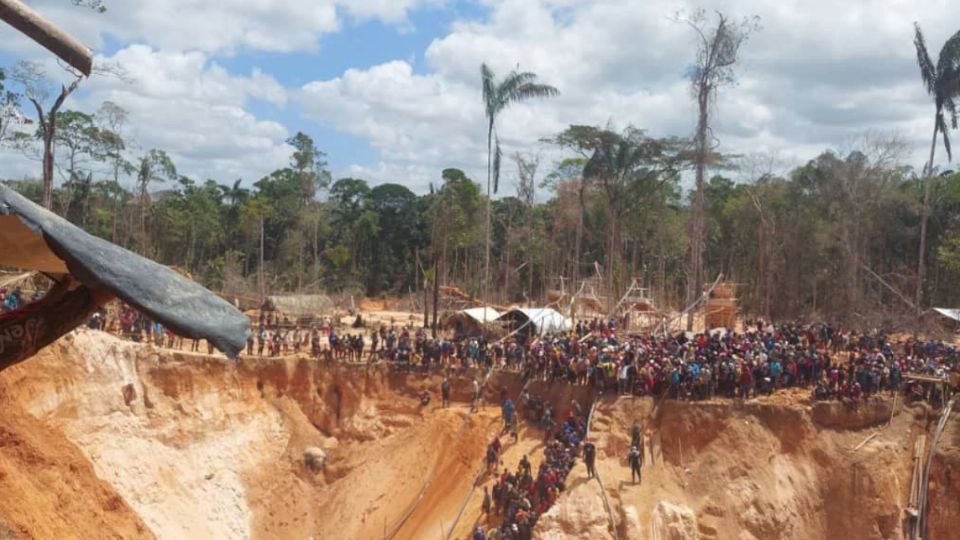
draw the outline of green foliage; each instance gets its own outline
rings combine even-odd
[[[21,96],[5,87],[6,73],[4,69],[0,67],[0,144],[4,144],[10,133],[10,129],[19,119],[22,114],[20,110]]]
[[[960,94],[960,30],[947,40],[941,50],[936,64],[934,64],[927,50],[924,37],[918,23],[915,23],[915,36],[914,41],[921,78],[928,93],[934,99],[935,111],[935,126],[934,139],[940,133],[948,159],[952,159],[952,151],[947,124],[948,117],[950,126],[955,129],[958,124],[958,113],[956,101]],[[928,174],[932,172],[932,160],[928,165]]]
[[[296,175],[302,199],[307,202],[315,197],[317,191],[328,187],[330,183],[330,174],[327,169],[326,154],[318,149],[311,137],[301,132],[286,140],[287,144],[293,147],[294,151],[291,156],[291,167]]]
[[[492,178],[494,194],[498,191],[500,171],[500,166],[502,154],[495,126],[497,116],[511,104],[535,98],[553,97],[559,95],[559,90],[555,87],[537,82],[537,75],[531,72],[519,72],[515,70],[507,74],[502,80],[498,81],[492,70],[484,63],[480,67],[481,77],[482,97],[488,122],[488,149],[491,153],[491,167],[488,171],[488,182]]]
[[[74,6],[87,8],[92,10],[98,13],[104,13],[107,11],[107,7],[103,0],[70,0]]]
[[[137,168],[137,183],[142,194],[146,194],[151,183],[162,183],[167,181],[177,180],[177,175],[176,168],[172,161],[165,151],[156,149],[152,149],[139,158],[139,164]]]
[[[454,285],[472,295],[491,287],[491,300],[542,302],[553,277],[579,277],[601,275],[611,297],[618,297],[633,278],[640,278],[661,307],[681,307],[690,277],[691,202],[681,185],[681,173],[692,162],[689,140],[652,137],[642,130],[573,125],[549,140],[563,153],[541,178],[549,193],[534,193],[536,167],[524,169],[521,196],[488,200],[479,184],[457,168],[444,168],[428,194],[416,195],[399,182],[371,185],[363,178],[342,178],[331,184],[325,154],[302,132],[290,137],[291,162],[252,183],[237,179],[196,179],[180,175],[172,158],[160,149],[148,150],[133,160],[123,133],[124,111],[106,104],[95,116],[69,110],[57,113],[57,167],[65,179],[54,191],[55,210],[88,231],[186,270],[209,287],[251,294],[261,267],[268,291],[348,291],[371,295],[412,293],[435,276],[442,285]],[[719,175],[704,182],[705,230],[703,274],[708,280],[721,273],[737,284],[741,308],[747,313],[782,318],[821,316],[858,323],[868,314],[903,305],[891,289],[908,290],[916,283],[917,240],[925,184],[923,178],[902,167],[878,145],[843,155],[826,152],[795,169],[738,181]],[[954,285],[960,274],[960,174],[949,174],[929,181],[929,275],[923,285],[932,304],[958,305],[960,296]],[[531,81],[527,75],[498,82],[491,76],[483,81],[494,113],[512,101],[504,97]],[[42,198],[44,185],[36,180],[11,184],[34,201]],[[491,273],[486,283],[484,263],[488,237],[491,242]],[[492,213],[490,237],[484,227],[488,207]],[[716,167],[724,155],[710,157]]]
[[[960,231],[950,231],[944,238],[939,248],[938,255],[938,260],[946,269],[955,274],[960,274]]]

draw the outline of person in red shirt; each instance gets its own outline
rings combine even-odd
[[[751,390],[754,384],[754,381],[752,371],[748,364],[741,364],[740,383],[740,399],[749,399]]]

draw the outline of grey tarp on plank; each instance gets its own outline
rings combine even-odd
[[[230,304],[196,283],[166,267],[85,232],[62,218],[27,199],[8,187],[0,184],[0,222],[7,234],[0,234],[0,264],[26,269],[57,273],[57,267],[48,267],[54,259],[62,260],[67,270],[81,283],[105,289],[178,334],[187,338],[206,339],[229,356],[236,356],[244,346],[250,331],[249,319]],[[12,215],[26,227],[9,227]],[[18,253],[18,259],[10,260],[5,254]]]

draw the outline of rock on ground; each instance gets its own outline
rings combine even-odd
[[[541,540],[557,540],[576,537],[580,538],[603,539],[613,539],[609,529],[609,521],[600,494],[599,487],[594,481],[588,481],[573,488],[560,498],[558,502],[538,520],[534,533],[534,537]]]
[[[696,517],[692,509],[683,505],[678,505],[665,501],[660,501],[652,511],[651,526],[651,539],[656,540],[695,540],[699,538],[696,523]]]

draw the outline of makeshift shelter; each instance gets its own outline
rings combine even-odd
[[[715,285],[706,302],[705,315],[705,324],[706,328],[725,328],[730,329],[734,328],[736,321],[738,309],[735,286],[726,282],[722,282]]]
[[[461,310],[448,315],[442,320],[442,325],[447,328],[454,328],[456,336],[469,336],[482,334],[486,325],[497,320],[501,317],[501,313],[489,307],[479,307]]]
[[[299,319],[306,319],[313,318],[324,313],[329,313],[335,308],[334,304],[328,296],[320,294],[312,294],[310,295],[276,295],[268,296],[264,305],[264,310],[269,311],[275,311],[285,315]]]
[[[249,319],[230,304],[199,285],[168,268],[90,234],[25,198],[7,186],[0,185],[0,265],[42,272],[56,283],[43,299],[0,316],[0,369],[29,358],[38,350],[84,322],[92,312],[116,296],[183,337],[207,340],[230,357],[235,356],[243,347],[250,332]]]
[[[932,308],[935,312],[956,322],[960,322],[960,309],[940,308]]]
[[[552,308],[514,308],[502,315],[499,320],[509,326],[511,331],[519,331],[519,333],[539,335],[564,332],[572,329],[573,325],[571,320]]]

